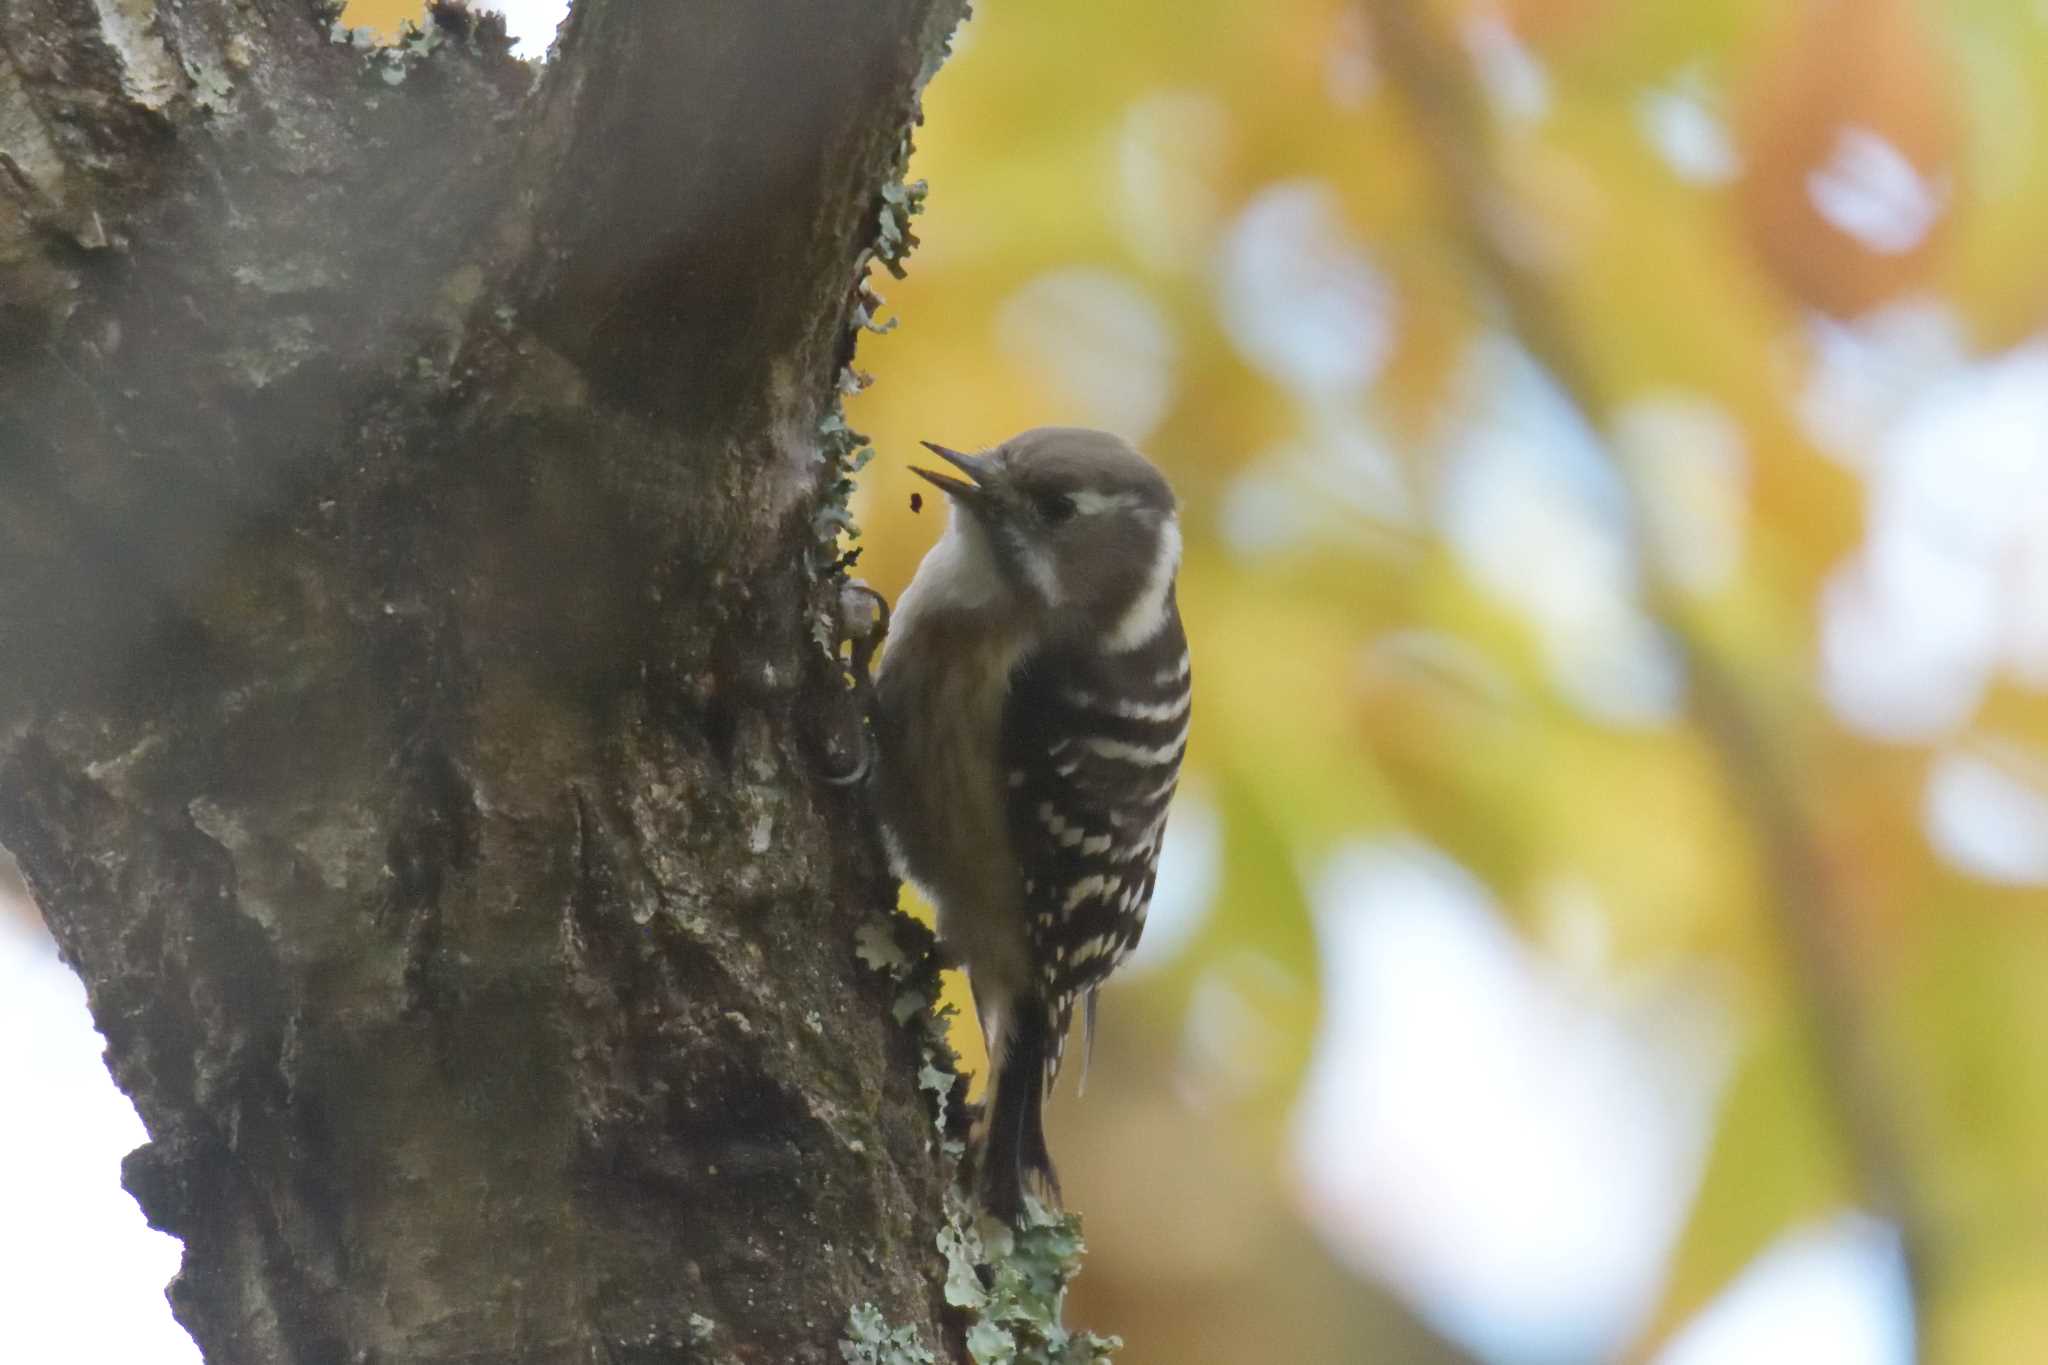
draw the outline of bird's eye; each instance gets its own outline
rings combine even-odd
[[[1036,510],[1047,523],[1057,524],[1068,520],[1075,514],[1076,504],[1071,496],[1064,494],[1042,494],[1035,499]]]

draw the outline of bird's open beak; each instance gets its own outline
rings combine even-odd
[[[953,497],[971,504],[982,496],[994,471],[993,463],[985,457],[966,454],[927,441],[920,444],[976,481],[970,482],[922,467],[912,466],[912,471]]]

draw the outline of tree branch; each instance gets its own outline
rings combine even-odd
[[[572,15],[546,79],[527,165],[537,191],[521,289],[536,305],[544,334],[605,389],[638,409],[681,413],[761,385],[747,358],[763,346],[782,354],[796,335],[814,368],[784,382],[829,382],[840,337],[819,325],[849,289],[849,253],[873,240],[880,202],[866,167],[900,162],[921,86],[964,6],[904,0],[850,7],[791,0],[734,0],[652,7],[633,0],[586,0]],[[671,363],[677,339],[700,360],[687,368]]]

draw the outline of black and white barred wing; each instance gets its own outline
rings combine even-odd
[[[1034,960],[1041,964],[1040,992],[1051,1016],[1047,1079],[1057,1076],[1075,1000],[1094,991],[1138,942],[1154,887],[1161,843],[1186,744],[1190,713],[1189,666],[1184,637],[1177,616],[1145,645],[1124,654],[1050,652],[1027,663],[1014,676],[1005,715],[1004,741],[1013,846],[1022,871]]]

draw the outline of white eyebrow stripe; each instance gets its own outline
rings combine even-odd
[[[1076,512],[1085,515],[1093,515],[1110,510],[1132,508],[1138,506],[1139,500],[1135,494],[1129,493],[1107,494],[1099,491],[1083,489],[1069,495]]]

